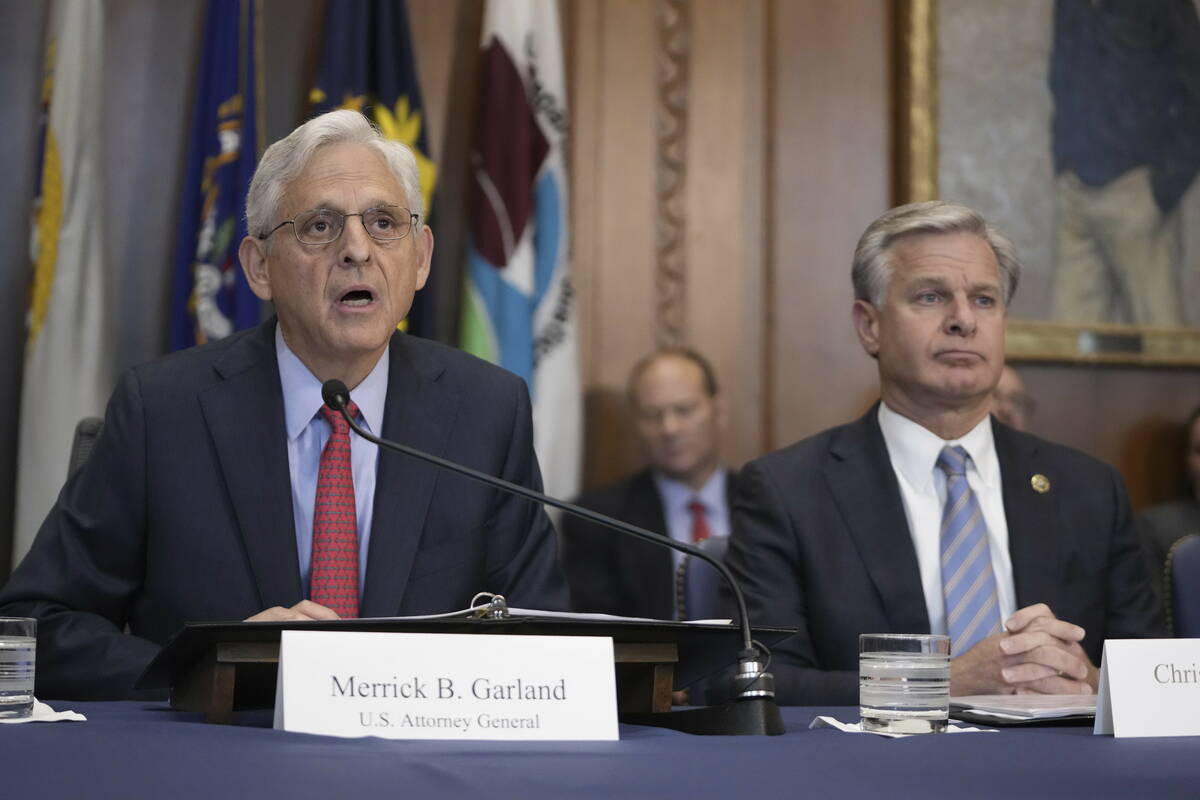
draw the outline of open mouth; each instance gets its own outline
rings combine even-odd
[[[371,291],[364,289],[353,289],[343,294],[339,299],[340,304],[352,307],[364,307],[373,303],[374,297]]]

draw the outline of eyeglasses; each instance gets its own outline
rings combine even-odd
[[[359,213],[344,214],[333,209],[319,208],[302,212],[292,219],[282,221],[270,231],[256,238],[264,240],[285,225],[291,224],[297,240],[303,245],[324,245],[336,241],[344,230],[346,218],[358,216],[369,236],[378,241],[393,241],[405,238],[418,224],[420,216],[403,207],[388,204],[371,208]]]

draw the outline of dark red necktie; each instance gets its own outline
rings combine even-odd
[[[711,537],[711,531],[707,522],[706,513],[706,508],[703,502],[697,499],[693,499],[689,504],[688,507],[692,515],[692,543],[698,543]]]
[[[310,583],[310,597],[312,601],[332,609],[343,618],[358,617],[358,548],[357,521],[348,424],[339,412],[324,404],[319,411],[330,424],[332,431],[320,458],[314,509]],[[358,408],[351,401],[347,410],[353,417],[358,414]]]

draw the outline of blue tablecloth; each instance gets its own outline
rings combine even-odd
[[[1200,798],[1200,738],[1117,739],[1092,736],[1090,727],[1025,728],[982,734],[929,735],[896,740],[807,727],[817,713],[855,721],[858,709],[784,708],[787,734],[777,737],[698,737],[661,729],[622,725],[620,742],[592,743],[423,742],[334,738],[281,732],[262,727],[206,725],[197,714],[173,712],[162,703],[51,703],[56,709],[73,708],[90,718],[86,723],[0,725],[0,796],[7,798],[221,798],[251,796],[295,800],[351,797],[578,798],[673,797],[690,798],[862,797],[1063,798]],[[250,720],[269,725],[268,715]]]

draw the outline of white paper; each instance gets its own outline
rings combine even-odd
[[[613,740],[618,739],[612,638],[607,637],[489,636],[372,632],[283,630],[281,637],[274,726],[285,730],[348,737],[375,736],[398,739]]]
[[[1111,734],[1117,737],[1200,736],[1200,716],[1194,712],[1200,705],[1200,639],[1127,639],[1105,641],[1094,734]]]
[[[864,733],[876,735],[888,738],[903,738],[916,735],[932,735],[930,734],[914,734],[894,733],[875,731],[864,731],[860,723],[846,723],[829,716],[817,716],[810,725],[810,729],[830,727],[846,733]],[[946,728],[945,733],[985,732],[997,732],[992,729],[980,728],[950,724]]]
[[[43,722],[86,721],[86,716],[70,710],[58,712],[54,711],[50,706],[35,699],[32,716],[20,718],[6,718],[0,719],[0,723],[7,724],[18,724],[34,722]]]
[[[1075,716],[1090,716],[1096,712],[1097,700],[1096,695],[1051,695],[1032,694],[1028,695],[983,695],[951,697],[951,712],[957,709],[980,712],[995,716],[1019,720],[1051,719]]]

